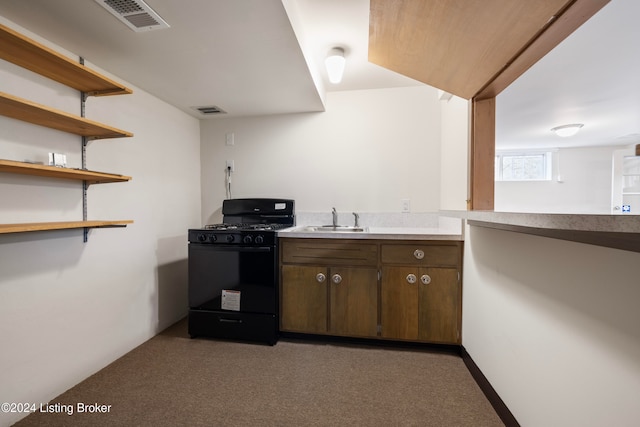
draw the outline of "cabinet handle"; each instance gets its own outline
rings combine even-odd
[[[325,274],[321,273],[318,273],[316,276],[316,278],[317,282],[321,283],[324,282],[326,278]]]
[[[332,282],[336,284],[337,284],[341,283],[342,279],[342,277],[338,274],[334,274],[332,277]]]
[[[407,275],[406,280],[409,284],[413,284],[416,283],[417,280],[416,275],[412,274],[408,274],[410,275]]]
[[[431,283],[431,277],[429,275],[425,274],[421,276],[421,283],[425,285],[426,285]]]
[[[424,251],[420,249],[416,249],[413,254],[416,259],[420,260],[424,258]]]

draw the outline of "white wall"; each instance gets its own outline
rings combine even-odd
[[[440,196],[440,108],[436,90],[426,87],[416,87],[327,93],[326,112],[243,118],[217,118],[202,123],[202,182],[203,194],[202,217],[205,223],[219,221],[221,204],[225,196],[224,176],[225,160],[234,160],[236,170],[232,178],[233,197],[281,197],[295,199],[297,212],[330,212],[332,205],[342,212],[401,212],[401,199],[410,198],[412,212],[438,211]],[[225,134],[234,132],[235,146],[225,146]]]
[[[611,213],[612,159],[613,151],[621,147],[615,146],[601,147],[565,148],[554,151],[552,159],[553,179],[549,181],[534,181],[530,182],[520,181],[499,181],[495,183],[495,211],[512,212],[526,212],[606,214]],[[557,179],[559,174],[562,178],[561,183]]]
[[[441,101],[442,120],[441,125],[442,130],[441,153],[441,160],[440,164],[441,174],[440,210],[466,210],[468,195],[468,160],[469,132],[469,101],[453,96],[449,101]]]
[[[88,169],[131,175],[133,180],[127,183],[93,185],[89,188],[88,207],[89,219],[133,219],[135,223],[125,228],[91,230],[88,243],[83,243],[82,230],[39,232],[0,236],[0,402],[46,402],[100,369],[184,316],[187,308],[186,287],[186,229],[200,225],[199,121],[134,87],[132,95],[90,98],[87,103],[87,118],[135,133],[133,138],[93,141],[88,146]],[[81,184],[0,173],[0,223],[36,221],[82,220]],[[0,117],[0,159],[46,161],[48,151],[67,153],[69,167],[80,167],[80,137]],[[0,90],[79,115],[79,93],[4,61],[0,61]],[[0,425],[8,425],[19,418],[21,414],[0,414]],[[2,23],[45,43],[35,35],[3,19]]]
[[[631,252],[478,227],[469,227],[466,234],[464,266],[463,344],[472,357],[522,426],[561,426],[565,427],[637,426],[640,418],[640,327],[640,311],[637,306],[640,299],[640,253]]]

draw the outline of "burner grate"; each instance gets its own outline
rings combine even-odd
[[[255,224],[251,223],[240,223],[236,224],[230,223],[221,223],[219,224],[213,224],[205,225],[203,229],[223,231],[230,230],[245,230],[268,231],[273,231],[285,228],[292,226],[287,224],[269,223],[261,223]]]

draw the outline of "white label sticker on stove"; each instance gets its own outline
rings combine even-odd
[[[240,311],[240,306],[241,292],[233,290],[222,290],[222,297],[221,308],[227,310],[236,311]]]
[[[275,203],[275,205],[274,209],[277,210],[282,210],[286,208],[286,203]]]

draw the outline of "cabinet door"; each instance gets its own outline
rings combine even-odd
[[[382,268],[381,295],[381,335],[385,338],[409,340],[418,340],[418,314],[419,308],[418,291],[419,269],[414,267],[404,267],[390,266]]]
[[[443,343],[460,343],[461,303],[461,285],[458,279],[458,270],[451,268],[423,268],[390,266],[382,269],[381,318],[382,337],[391,339],[410,340]]]
[[[327,269],[323,267],[288,265],[283,265],[281,272],[281,329],[287,331],[313,333],[327,333]]]
[[[377,317],[378,305],[377,270],[376,268],[332,267],[329,271],[328,281],[330,288],[330,332],[337,335],[364,337],[376,337],[377,333],[378,315]]]
[[[419,323],[418,327],[419,333],[418,338],[422,341],[445,343],[460,343],[461,299],[461,285],[458,279],[458,269],[444,268],[422,268],[418,278],[419,300]]]

